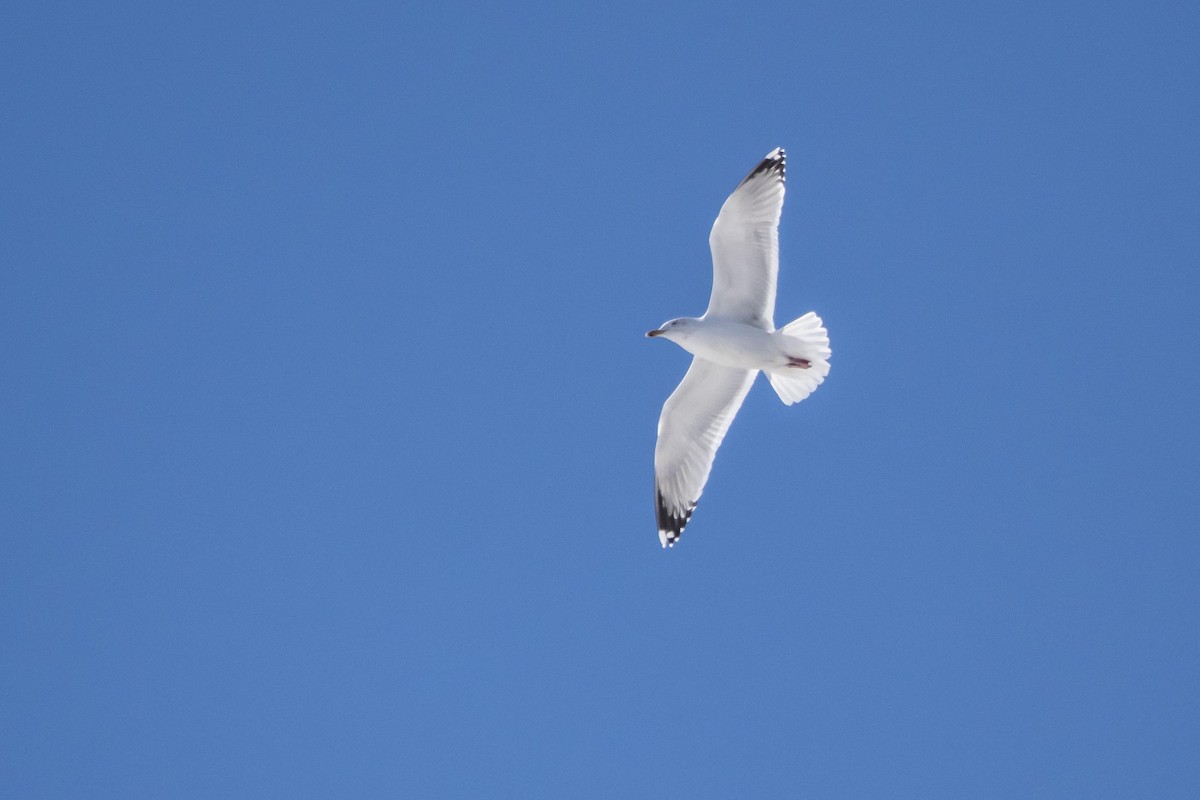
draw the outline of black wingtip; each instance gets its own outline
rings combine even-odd
[[[657,521],[661,543],[664,548],[673,547],[680,537],[694,510],[695,504],[691,505],[682,512],[668,508],[663,499],[661,492],[655,487],[655,501]]]
[[[761,175],[765,175],[769,177],[777,177],[780,182],[786,182],[786,151],[782,148],[776,148],[763,159],[741,182],[743,184]]]

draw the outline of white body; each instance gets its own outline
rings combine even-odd
[[[801,358],[816,358],[819,354],[802,352],[805,348],[798,342],[789,342],[780,331],[769,331],[757,326],[725,319],[709,319],[703,318],[679,320],[677,325],[668,327],[662,335],[695,356],[725,367],[767,371],[786,367],[790,356]]]

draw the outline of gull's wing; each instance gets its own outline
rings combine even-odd
[[[673,545],[687,523],[706,483],[716,452],[755,378],[757,371],[724,367],[697,357],[693,361],[685,377],[665,403],[660,417],[655,455],[655,499],[660,540],[663,547]]]
[[[709,241],[714,265],[713,288],[706,316],[733,319],[772,330],[778,267],[778,227],[785,190],[785,152],[779,147],[764,158],[725,201],[712,228]]]

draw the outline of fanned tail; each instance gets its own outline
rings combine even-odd
[[[786,348],[789,355],[809,363],[808,367],[783,367],[766,373],[771,384],[783,403],[790,405],[805,399],[823,382],[830,369],[829,359],[831,354],[827,332],[820,317],[810,311],[777,331],[786,340]]]

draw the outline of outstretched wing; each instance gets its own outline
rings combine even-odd
[[[660,540],[663,547],[671,546],[678,540],[705,486],[716,452],[755,378],[757,371],[724,367],[697,357],[693,361],[685,377],[665,403],[660,417],[655,455],[655,499]]]
[[[706,317],[733,319],[772,330],[778,268],[778,228],[785,191],[785,151],[778,147],[764,158],[725,201],[712,228],[709,240],[714,269],[713,286]]]

